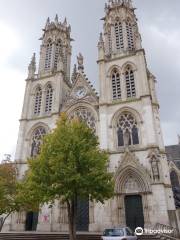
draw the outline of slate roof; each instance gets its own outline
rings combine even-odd
[[[178,167],[180,170],[180,144],[176,145],[168,146],[165,147],[167,155],[168,161],[174,161],[174,162]]]

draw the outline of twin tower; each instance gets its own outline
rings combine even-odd
[[[52,23],[48,17],[43,33],[40,49],[40,59],[38,68],[36,73],[36,63],[34,55],[28,69],[28,77],[26,81],[26,87],[15,158],[21,178],[27,168],[27,158],[37,155],[40,149],[42,136],[53,129],[61,112],[66,112],[69,118],[77,116],[88,124],[99,138],[101,148],[109,151],[109,171],[113,172],[115,181],[115,197],[103,204],[88,201],[79,201],[78,207],[77,226],[78,231],[101,231],[107,227],[126,225],[134,229],[138,227],[152,227],[158,223],[177,227],[178,220],[176,216],[176,212],[170,180],[169,168],[165,151],[160,123],[159,108],[155,87],[156,80],[148,69],[145,56],[145,52],[141,44],[141,36],[138,29],[137,20],[131,0],[112,0],[105,4],[104,26],[98,43],[99,86],[99,96],[84,72],[83,57],[80,53],[71,74],[71,28],[66,19],[61,24],[57,15]],[[12,216],[6,228],[10,230],[22,231],[26,230],[49,231],[68,231],[67,206],[56,201],[54,207],[50,209],[44,205],[39,213],[18,213]]]

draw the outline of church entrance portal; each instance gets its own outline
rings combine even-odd
[[[38,213],[36,212],[28,212],[26,215],[26,219],[25,230],[28,231],[36,231],[37,226],[38,222]]]
[[[142,197],[139,195],[133,195],[129,196],[126,196],[125,199],[125,207],[126,221],[126,225],[132,229],[133,230],[134,230],[138,227],[140,227],[144,228],[144,219],[143,210]]]
[[[88,231],[89,229],[89,200],[84,200],[78,199],[77,206],[77,212],[76,225],[77,231]]]

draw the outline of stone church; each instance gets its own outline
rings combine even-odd
[[[84,66],[82,53],[78,55],[76,64],[71,72],[71,57],[72,47],[71,28],[65,19],[63,23],[59,22],[57,15],[53,22],[48,18],[41,38],[40,59],[36,73],[36,62],[34,54],[28,69],[28,76],[26,80],[26,87],[15,159],[22,177],[27,168],[26,159],[38,154],[42,137],[54,128],[61,112],[66,112],[69,118],[77,116],[88,124],[95,132],[99,138],[101,148],[109,151],[109,171],[114,173],[115,183],[115,197],[103,204],[86,201],[79,201],[78,206],[77,227],[78,231],[102,231],[105,227],[122,226],[126,225],[134,229],[138,227],[152,227],[158,223],[178,227],[179,220],[174,201],[170,178],[170,171],[162,135],[159,112],[159,104],[157,99],[155,86],[156,82],[155,76],[149,71],[146,60],[145,51],[142,46],[135,10],[130,0],[110,0],[105,5],[105,10],[103,31],[100,35],[98,46],[99,85],[100,89],[98,94],[84,73]],[[44,206],[39,213],[19,213],[12,215],[5,227],[7,230],[16,231],[34,230],[41,231],[68,231],[67,207],[57,202],[53,207]]]

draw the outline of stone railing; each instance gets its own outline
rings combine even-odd
[[[168,236],[170,240],[171,239],[180,239],[180,235],[179,230],[173,227],[165,225],[158,223],[157,223],[154,228],[154,230],[159,230],[161,231],[160,235],[164,236]]]

